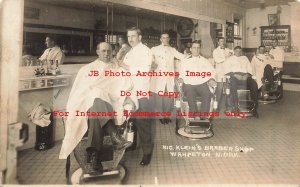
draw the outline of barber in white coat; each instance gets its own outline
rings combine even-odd
[[[165,32],[161,34],[160,42],[161,40],[161,45],[154,47],[151,49],[154,59],[154,64],[157,68],[153,71],[162,72],[175,72],[174,63],[174,58],[180,59],[180,60],[184,58],[184,55],[180,53],[174,48],[169,45],[170,40],[169,33]],[[158,95],[159,92],[174,92],[174,76],[155,76],[151,78],[150,85],[150,91],[153,92],[154,103],[156,111],[163,112],[172,111],[173,98]],[[168,118],[163,118],[159,120],[163,124],[168,124],[171,120]]]
[[[228,48],[226,48],[226,42],[224,38],[223,37],[218,39],[218,46],[213,52],[213,58],[215,62],[216,76],[217,85],[216,96],[218,103],[220,103],[221,102],[223,86],[222,79],[224,76],[224,64],[226,60],[227,59],[231,56],[233,55],[233,51]]]
[[[120,64],[129,71],[131,72],[134,86],[135,90],[145,92],[149,92],[150,88],[150,76],[136,76],[138,71],[145,72],[149,72],[151,67],[152,61],[152,54],[150,49],[141,42],[142,37],[140,28],[133,27],[127,31],[128,42],[132,48],[126,55],[124,59]],[[135,124],[139,135],[140,143],[144,155],[140,164],[141,166],[145,166],[149,164],[151,160],[153,145],[151,131],[151,119],[149,119],[149,116],[145,116],[137,118],[136,117]],[[149,95],[144,96],[144,95],[140,96],[139,94],[138,98],[139,110],[136,112],[149,112],[150,108]]]

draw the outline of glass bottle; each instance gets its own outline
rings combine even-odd
[[[133,142],[134,140],[134,135],[133,126],[133,122],[129,122],[127,132],[127,138],[126,136],[127,141]]]
[[[213,99],[213,110],[217,110],[218,106],[217,97],[216,99],[216,94],[214,94]]]

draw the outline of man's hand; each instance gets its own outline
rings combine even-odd
[[[216,87],[217,86],[217,82],[213,79],[211,79],[207,82],[208,86],[212,87]]]
[[[135,103],[134,102],[130,97],[126,97],[123,104],[123,109],[126,110],[131,111],[135,111],[136,109]]]

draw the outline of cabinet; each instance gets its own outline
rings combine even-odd
[[[68,86],[70,83],[70,75],[66,75],[62,74],[64,75],[52,76],[47,76],[33,77],[21,78],[20,81],[19,87],[19,91],[33,90],[38,89],[52,88],[57,87]]]
[[[266,47],[269,51],[272,46],[272,40],[277,39],[278,41],[278,46],[282,47],[282,50],[283,48],[285,52],[290,52],[291,50],[291,32],[290,25],[282,25],[278,26],[262,26],[261,29],[261,45],[267,46]]]

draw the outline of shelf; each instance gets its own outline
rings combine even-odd
[[[266,47],[268,51],[272,46],[272,40],[277,39],[278,41],[278,46],[282,47],[283,48],[285,52],[290,52],[291,48],[291,36],[290,25],[283,25],[279,26],[262,26],[261,29],[261,45],[267,46]]]
[[[69,75],[58,75],[56,76],[47,76],[33,77],[21,78],[20,81],[19,87],[19,91],[23,91],[34,90],[52,88],[68,86],[70,84],[70,80],[71,76]]]

